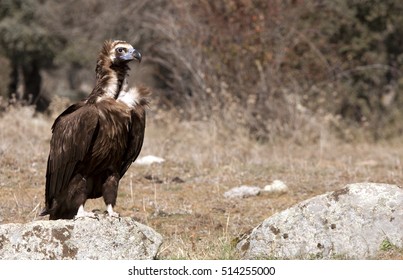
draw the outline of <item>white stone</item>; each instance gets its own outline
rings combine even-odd
[[[151,155],[149,155],[142,157],[138,158],[135,162],[135,164],[144,165],[150,165],[155,163],[160,164],[164,162],[165,160],[163,158]]]
[[[244,259],[278,258],[283,259],[308,259],[312,258],[329,259],[336,258],[359,259],[366,259],[375,258],[385,244],[398,248],[403,248],[403,190],[398,186],[394,185],[370,183],[360,183],[358,184],[350,184],[339,190],[314,197],[276,214],[267,219],[253,230],[250,234],[238,243],[237,247]]]
[[[106,217],[102,215],[98,219],[90,218],[83,218],[75,220],[37,221],[24,224],[8,224],[0,225],[0,259],[38,260],[53,259],[61,260],[72,259],[76,260],[101,259],[107,260],[120,259],[154,259],[162,242],[162,236],[149,227],[139,223],[131,218],[124,218]]]
[[[284,193],[288,192],[288,186],[283,182],[279,180],[275,180],[271,183],[273,184],[266,185],[263,189],[264,192],[271,193]]]
[[[259,187],[253,186],[247,186],[243,185],[243,186],[238,187],[230,189],[230,190],[224,193],[224,197],[227,198],[242,198],[259,195],[259,194],[261,190]]]

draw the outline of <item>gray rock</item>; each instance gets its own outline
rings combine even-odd
[[[253,186],[247,186],[243,185],[243,186],[238,187],[230,189],[230,190],[224,193],[224,197],[227,198],[242,198],[259,195],[259,194],[261,190],[259,187]]]
[[[237,249],[241,252],[243,259],[270,258],[290,259],[311,258],[329,259],[333,258],[364,259],[375,258],[381,249],[392,247],[403,248],[403,189],[395,185],[368,183],[362,183],[348,185],[339,190],[315,197],[302,202],[286,210],[276,214],[267,219],[237,244]]]
[[[75,220],[37,221],[25,224],[8,224],[0,225],[0,259],[22,259],[24,260],[63,259],[151,259],[155,258],[162,241],[162,237],[152,229],[135,221],[131,218],[123,218],[119,219],[106,217],[101,216],[99,220],[90,218],[84,218]]]

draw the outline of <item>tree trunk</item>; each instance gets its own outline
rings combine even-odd
[[[50,101],[45,97],[41,93],[41,86],[42,78],[40,74],[40,68],[39,64],[35,59],[27,63],[21,64],[17,62],[12,62],[12,68],[10,81],[9,88],[9,94],[10,102],[14,102],[16,99],[22,101],[22,104],[35,105],[37,111],[44,111],[49,107]]]
[[[34,104],[34,102],[38,97],[40,93],[41,83],[41,77],[39,71],[39,67],[35,60],[34,59],[31,63],[23,64],[22,69],[23,74],[24,78],[24,82],[25,90],[23,94],[23,99],[27,101],[29,105]]]
[[[18,63],[12,60],[10,60],[11,62],[11,66],[10,81],[8,86],[8,90],[10,102],[14,102],[16,98],[17,99],[21,99],[19,98],[18,87],[20,82],[19,67]]]

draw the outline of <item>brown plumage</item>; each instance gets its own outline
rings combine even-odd
[[[119,216],[113,211],[116,201],[119,181],[140,152],[143,143],[145,124],[145,109],[148,104],[147,98],[149,91],[145,88],[128,88],[126,79],[129,68],[128,63],[133,60],[141,61],[141,54],[129,44],[123,41],[106,41],[99,55],[96,68],[96,84],[90,95],[85,99],[67,108],[61,115],[57,117],[52,127],[53,134],[51,139],[46,176],[46,190],[45,197],[46,205],[41,215],[50,215],[50,219],[69,219],[82,216],[94,216],[93,212],[84,212],[84,204],[87,199],[103,197],[109,216]]]

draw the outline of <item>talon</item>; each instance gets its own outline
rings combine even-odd
[[[113,209],[112,205],[110,204],[108,205],[107,206],[107,210],[109,217],[119,218],[120,220],[120,216],[119,213],[115,212]]]
[[[99,220],[98,215],[96,215],[96,214],[92,212],[88,212],[84,210],[84,206],[82,205],[81,205],[78,210],[77,214],[75,215],[74,220],[76,220],[80,218],[88,217],[90,218],[94,218],[98,220]]]

